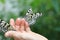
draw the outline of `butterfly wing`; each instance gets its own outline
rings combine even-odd
[[[40,16],[42,16],[42,12],[41,14],[39,13],[35,13],[37,14],[33,13],[32,9],[29,9],[24,18],[25,18],[25,19],[29,24],[30,25],[34,24],[35,23],[37,18]]]
[[[9,25],[11,24],[9,24],[4,21],[0,19],[0,31],[4,32],[4,33],[8,31],[9,30],[14,30],[12,26]]]

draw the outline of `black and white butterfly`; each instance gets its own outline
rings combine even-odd
[[[36,20],[39,16],[42,16],[42,12],[41,14],[38,13],[34,14],[32,10],[33,9],[29,9],[25,16],[24,15],[25,20],[30,24],[28,25],[34,24]],[[0,31],[4,32],[4,33],[10,30],[14,30],[12,26],[4,21],[0,19]]]

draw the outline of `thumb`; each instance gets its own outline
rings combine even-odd
[[[9,31],[5,33],[5,37],[11,37],[16,38],[20,38],[20,32],[13,31]]]

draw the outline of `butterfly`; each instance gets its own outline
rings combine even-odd
[[[33,9],[29,9],[27,13],[25,14],[24,18],[29,24],[30,25],[34,24],[36,20],[39,16],[42,16],[42,12],[41,14],[38,13],[34,14],[32,10]],[[4,32],[4,33],[10,30],[14,30],[14,29],[11,25],[0,19],[0,31]]]

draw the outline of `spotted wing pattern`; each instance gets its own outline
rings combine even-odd
[[[9,25],[11,24],[9,24],[4,21],[0,19],[0,31],[3,32],[7,32],[9,30],[13,30],[12,26]]]
[[[24,18],[25,18],[27,22],[31,25],[35,23],[37,18],[43,15],[41,14],[43,13],[33,13],[32,9],[29,9]]]

